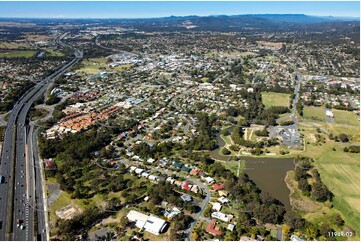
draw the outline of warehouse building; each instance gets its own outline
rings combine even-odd
[[[165,220],[155,217],[157,216],[152,215],[148,215],[132,210],[127,214],[127,216],[128,220],[136,223],[135,226],[142,230],[144,229],[144,230],[153,234],[158,235],[163,232],[167,226],[167,222]]]

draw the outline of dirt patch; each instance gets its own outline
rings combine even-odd
[[[310,134],[309,137],[309,138],[312,143],[316,143],[317,140],[314,134]]]
[[[75,216],[81,213],[80,209],[79,209],[72,204],[69,205],[64,207],[56,211],[55,213],[59,218],[64,219],[71,219]]]

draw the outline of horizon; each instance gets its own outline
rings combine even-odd
[[[326,18],[347,18],[351,19],[360,20],[360,17],[347,16],[319,15],[311,15],[299,13],[284,13],[280,14],[274,13],[258,13],[256,14],[234,14],[230,15],[226,14],[201,15],[172,15],[157,17],[127,17],[129,18],[123,17],[125,18],[117,17],[1,17],[0,15],[0,19],[30,19],[28,20],[35,19],[45,19],[66,20],[86,20],[84,19],[92,20],[96,20],[100,19],[104,20],[108,19],[117,20],[127,20],[148,19],[153,19],[168,18],[175,17],[173,18],[192,17],[210,17],[229,16],[227,17],[236,16],[250,16],[255,15],[253,16],[264,15],[300,15],[312,17]]]
[[[181,17],[188,16],[196,16],[201,17],[227,15],[225,16],[242,15],[275,14],[303,14],[308,16],[323,17],[348,18],[360,18],[360,2],[356,1],[320,1],[316,2],[306,1],[262,1],[248,2],[244,1],[238,2],[230,1],[226,2],[206,1],[199,1],[195,2],[185,1],[176,2],[168,1],[148,1],[144,2],[136,1],[132,2],[118,1],[114,2],[110,1],[103,2],[93,1],[69,2],[56,2],[52,1],[34,2],[27,1],[25,2],[0,2],[0,18],[49,19],[138,19],[161,18],[173,16]]]

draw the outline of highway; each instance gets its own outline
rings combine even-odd
[[[60,40],[67,35],[63,33],[55,42],[67,48],[71,48],[74,52],[75,57],[68,63],[38,83],[24,94],[18,101],[11,112],[6,128],[4,139],[2,156],[0,166],[0,174],[5,178],[0,186],[0,241],[12,240],[21,241],[35,240],[34,232],[35,192],[35,186],[36,182],[33,178],[38,178],[39,174],[35,175],[33,155],[33,147],[29,145],[31,138],[31,134],[29,137],[29,130],[26,124],[28,111],[35,100],[45,93],[45,92],[55,79],[59,77],[82,58],[83,53],[73,47],[63,44]],[[45,229],[41,223],[38,224],[41,230]]]

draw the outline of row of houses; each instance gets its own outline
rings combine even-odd
[[[130,166],[129,168],[129,172],[132,173],[134,173],[141,177],[157,182],[160,181],[165,181],[175,185],[182,188],[182,189],[196,193],[198,193],[200,190],[198,186],[196,185],[191,184],[189,181],[181,181],[174,179],[176,178],[169,177],[165,178],[165,177],[153,175],[148,172],[150,171],[147,171],[141,168],[137,168],[136,166]]]

